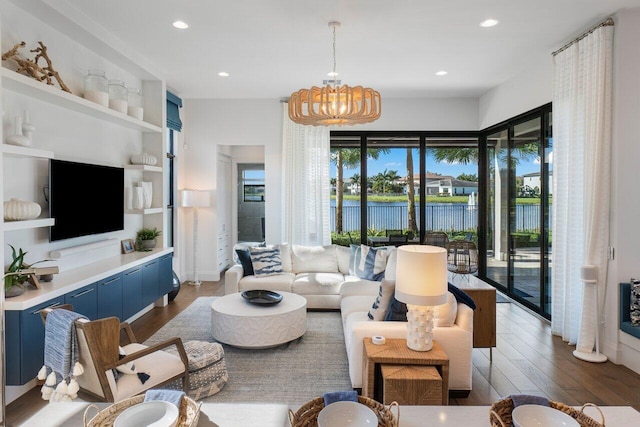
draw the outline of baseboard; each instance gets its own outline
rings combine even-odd
[[[452,398],[467,398],[469,395],[471,390],[449,390],[449,397]]]

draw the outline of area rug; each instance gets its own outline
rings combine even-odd
[[[207,402],[233,402],[302,404],[326,392],[352,389],[348,371],[348,365],[340,314],[339,312],[312,312],[307,312],[307,331],[301,338],[274,348],[266,349],[240,349],[223,344],[229,376],[229,380],[221,392],[203,400]],[[155,344],[169,338],[178,336],[184,341],[191,340],[214,341],[211,331],[211,313],[210,305],[216,297],[200,297],[145,342],[146,345]]]

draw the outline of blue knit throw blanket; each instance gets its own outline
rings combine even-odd
[[[78,345],[75,326],[76,319],[87,319],[84,315],[64,309],[52,310],[46,317],[45,330],[44,365],[38,375],[38,379],[47,379],[42,388],[43,399],[55,401],[62,400],[71,400],[77,394],[78,385],[74,377],[82,374],[82,368],[79,363]]]

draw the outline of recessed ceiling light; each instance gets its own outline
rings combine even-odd
[[[448,74],[448,72],[444,70],[442,70],[435,73],[438,76],[443,76]]]
[[[492,27],[498,24],[499,22],[498,20],[494,19],[488,19],[480,23],[480,26],[483,27],[487,28],[488,27]]]
[[[188,24],[183,21],[178,20],[174,22],[172,24],[175,28],[182,29],[186,29],[190,26]]]
[[[222,71],[218,73],[218,76],[223,77],[228,77],[229,75],[229,73]]]

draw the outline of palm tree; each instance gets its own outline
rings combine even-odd
[[[415,193],[414,176],[413,163],[412,148],[407,148],[406,164],[407,166],[407,190],[408,212],[408,229],[415,233],[417,230],[416,218],[415,203]]]
[[[351,183],[359,188],[361,188],[361,179],[360,174],[356,173],[354,173],[351,178]]]

